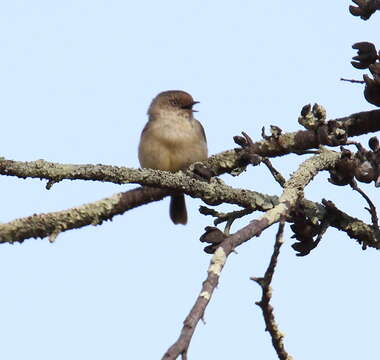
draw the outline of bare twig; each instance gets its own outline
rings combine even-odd
[[[299,155],[307,155],[309,154],[314,155],[319,153],[319,151],[317,150],[305,150],[301,151],[295,151],[292,153]]]
[[[349,82],[352,83],[356,83],[363,84],[366,83],[362,80],[348,79],[344,78],[340,78],[341,81]]]
[[[292,358],[285,349],[283,341],[284,336],[279,329],[274,317],[273,308],[270,302],[272,295],[271,283],[277,263],[281,247],[283,243],[284,219],[282,219],[279,225],[273,252],[268,266],[264,276],[260,278],[255,277],[251,277],[252,280],[258,283],[262,290],[262,299],[255,304],[261,308],[266,326],[266,329],[270,334],[273,346],[280,360],[291,360]]]
[[[282,186],[283,188],[286,181],[285,179],[280,172],[277,171],[273,166],[271,162],[268,158],[263,158],[262,161],[267,167],[276,181],[280,184],[281,188]]]
[[[365,199],[369,206],[369,208],[364,208],[370,213],[373,226],[378,234],[380,234],[378,219],[376,208],[371,199],[367,196],[363,190],[358,187],[357,183],[354,179],[350,184],[351,188],[355,191],[356,191]]]
[[[219,212],[213,209],[209,208],[205,206],[201,206],[199,210],[201,214],[206,215],[210,215],[216,218],[214,221],[214,225],[217,225],[230,220],[235,220],[239,218],[243,217],[255,211],[257,209],[252,209],[248,208],[240,210],[233,211],[228,213]]]

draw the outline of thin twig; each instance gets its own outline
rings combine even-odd
[[[299,155],[307,155],[311,154],[312,155],[318,154],[320,152],[317,150],[306,150],[302,151],[294,151],[294,154]]]
[[[356,83],[363,84],[366,83],[362,80],[348,79],[344,78],[340,78],[341,81],[349,82],[352,83]]]
[[[353,190],[358,192],[367,202],[369,206],[369,208],[364,208],[370,213],[373,226],[377,233],[378,234],[380,234],[378,219],[376,208],[370,198],[366,195],[364,191],[359,188],[355,180],[353,180],[350,184],[350,185]]]
[[[204,215],[210,215],[216,218],[214,221],[214,225],[217,225],[230,220],[235,220],[239,218],[243,217],[255,211],[256,209],[251,208],[241,209],[243,210],[238,210],[227,213],[219,212],[213,209],[209,208],[205,206],[200,206],[199,212]]]
[[[281,247],[283,243],[284,219],[282,219],[279,225],[273,252],[267,269],[263,278],[253,277],[250,279],[258,283],[262,290],[262,299],[255,304],[261,308],[266,326],[266,329],[270,334],[273,346],[280,360],[291,360],[292,358],[285,349],[283,341],[284,336],[279,329],[274,317],[273,308],[270,302],[272,295],[272,289],[270,285],[273,277]]]
[[[281,188],[282,186],[283,188],[286,181],[282,174],[274,168],[271,162],[268,158],[263,158],[262,161],[267,167],[276,181],[280,184]]]

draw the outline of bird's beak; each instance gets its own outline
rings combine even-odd
[[[197,104],[201,102],[197,101],[193,101],[192,106],[196,105]],[[198,112],[198,110],[196,110],[192,109],[192,112]]]

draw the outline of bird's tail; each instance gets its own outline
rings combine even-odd
[[[170,216],[174,224],[181,224],[185,225],[187,222],[187,212],[186,207],[185,198],[183,194],[179,195],[175,195],[171,197],[170,206]]]

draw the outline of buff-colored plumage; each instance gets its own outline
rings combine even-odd
[[[142,167],[169,171],[174,172],[188,168],[194,162],[205,160],[207,157],[207,144],[205,134],[202,126],[199,121],[193,117],[193,105],[197,103],[189,94],[183,91],[174,90],[163,92],[157,95],[153,100],[148,110],[149,119],[142,133],[139,148],[139,160]],[[175,196],[172,196],[170,207],[170,216],[175,224],[179,223],[183,224],[187,224],[187,213],[183,194]]]

